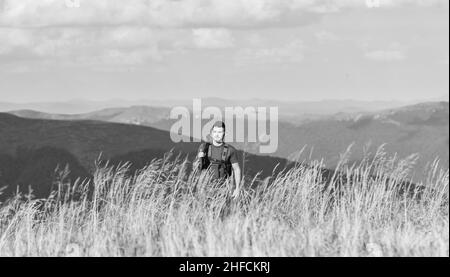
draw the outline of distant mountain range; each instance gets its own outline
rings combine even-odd
[[[386,143],[385,149],[391,154],[397,153],[401,158],[414,153],[420,153],[420,158],[417,168],[423,168],[427,162],[439,157],[443,166],[448,166],[449,160],[449,102],[429,102],[375,111],[353,112],[340,112],[333,114],[324,114],[309,118],[292,122],[281,117],[279,124],[279,137],[278,150],[270,156],[296,160],[299,150],[306,146],[306,150],[301,158],[323,159],[330,168],[334,168],[339,160],[339,154],[345,150],[350,144],[355,143],[351,159],[358,160],[363,156],[363,146],[370,142],[373,150],[382,144]],[[169,119],[170,109],[165,107],[133,106],[124,108],[111,108],[83,114],[70,115],[45,113],[27,110],[12,111],[11,113],[21,117],[30,118],[68,120],[94,120],[148,126],[162,130],[169,131],[175,120]],[[258,154],[258,143],[232,143],[236,147],[249,153]],[[423,174],[418,172],[417,177],[422,178]],[[288,114],[283,109],[282,114]],[[229,103],[223,103],[224,107]]]
[[[289,126],[284,124],[278,128],[280,140],[277,156],[293,159],[296,155],[296,151],[306,145],[313,147],[312,158],[317,159],[324,158],[328,167],[333,168],[339,159],[339,153],[344,151],[350,143],[354,142],[352,160],[359,160],[363,154],[363,146],[370,141],[372,149],[386,143],[385,149],[390,155],[397,154],[401,158],[417,152],[420,156],[416,169],[420,171],[426,163],[436,158],[440,158],[442,166],[448,168],[449,162],[449,102],[433,102],[418,104],[394,109],[390,109],[379,112],[343,115],[342,114],[306,123],[299,126]],[[417,171],[417,178],[424,178],[423,173]]]
[[[288,117],[327,115],[343,112],[361,112],[374,111],[419,103],[424,101],[375,101],[341,100],[303,101],[286,101],[270,99],[268,100],[255,98],[246,100],[238,99],[227,99],[215,97],[202,98],[202,106],[214,106],[219,108],[240,106],[244,107],[251,106],[265,106],[263,107],[275,106],[279,107],[281,116]],[[192,107],[192,99],[170,100],[172,99],[158,100],[149,100],[145,99],[133,101],[129,100],[115,99],[117,100],[101,101],[75,100],[60,102],[40,102],[18,103],[0,102],[0,112],[8,112],[14,110],[32,110],[54,114],[75,114],[88,113],[100,110],[119,107],[142,106],[163,107],[170,108],[176,106]],[[448,96],[443,96],[438,98],[426,101],[448,101]]]

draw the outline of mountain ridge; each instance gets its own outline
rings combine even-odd
[[[87,179],[95,170],[95,162],[100,158],[105,161],[110,160],[117,164],[121,162],[130,162],[136,166],[141,166],[155,158],[161,158],[166,152],[181,153],[192,161],[196,153],[200,142],[185,142],[175,143],[171,141],[169,132],[150,127],[90,120],[79,120],[73,121],[38,119],[28,119],[5,113],[0,113],[0,187],[7,186],[7,193],[12,194],[14,185],[20,185],[21,190],[27,191],[29,185],[38,192],[38,196],[44,196],[51,189],[51,181],[48,176],[53,176],[56,166],[64,167],[68,163],[71,170],[78,173],[71,176],[73,182],[77,174]],[[287,159],[262,156],[246,153],[244,158],[248,162],[245,166],[245,173],[252,176],[261,171],[263,176],[267,176],[272,173],[277,164],[282,168],[290,163]],[[243,152],[238,150],[239,161],[243,161],[244,157]]]

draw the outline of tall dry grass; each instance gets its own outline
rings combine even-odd
[[[389,156],[380,147],[372,159],[367,158],[357,164],[349,164],[343,154],[338,170],[343,174],[335,174],[327,186],[323,174],[324,161],[310,161],[309,166],[299,165],[263,180],[256,178],[245,179],[245,189],[238,200],[227,206],[227,189],[215,186],[209,181],[199,181],[196,174],[187,174],[188,161],[180,156],[175,157],[169,153],[164,159],[154,160],[146,167],[130,176],[128,163],[118,167],[98,165],[93,179],[94,189],[90,194],[87,182],[77,181],[74,185],[60,184],[59,189],[46,200],[24,200],[18,196],[3,204],[0,210],[0,256],[267,256],[449,256],[449,168],[441,168],[437,160],[429,164],[427,180],[406,191],[404,179],[413,174],[412,167],[417,157],[413,155],[405,159]]]

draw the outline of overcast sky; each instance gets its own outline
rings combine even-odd
[[[0,101],[24,102],[37,101],[58,101],[78,98],[100,100],[113,98],[134,99],[184,98],[210,96],[239,99],[256,97],[284,100],[356,99],[367,100],[406,100],[438,97],[449,93],[449,13],[448,0],[226,0],[0,0]]]

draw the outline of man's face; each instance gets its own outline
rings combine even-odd
[[[213,127],[213,129],[211,131],[211,135],[212,139],[216,142],[222,142],[223,139],[225,134],[225,131],[223,127]]]

